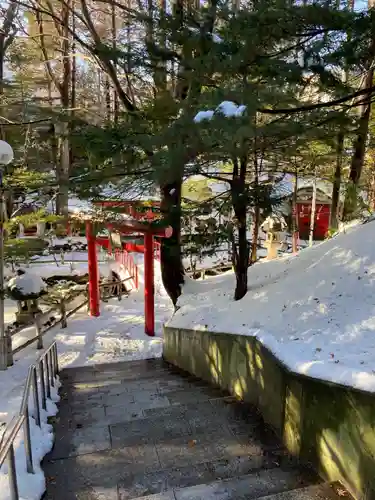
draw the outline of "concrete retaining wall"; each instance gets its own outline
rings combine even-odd
[[[265,421],[273,426],[290,452],[305,462],[310,462],[325,479],[332,481],[340,480],[357,499],[375,500],[375,395],[365,393],[342,386],[329,383],[292,373],[276,359],[274,355],[255,338],[235,335],[201,332],[164,327],[164,356],[165,360],[203,379],[221,387],[245,401],[255,404],[262,413]]]

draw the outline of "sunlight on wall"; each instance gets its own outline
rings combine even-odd
[[[263,361],[260,353],[256,351],[255,358],[255,363],[256,375],[255,377],[257,382],[263,390],[265,388],[265,384],[263,374],[264,367],[263,365]],[[257,351],[259,351],[261,347],[257,346]]]
[[[209,345],[209,352],[208,356],[210,363],[210,370],[212,375],[215,382],[219,384],[221,377],[222,371],[223,365],[222,367],[223,362],[221,353],[215,341],[211,341]]]
[[[360,465],[360,456],[353,446],[348,440],[342,439],[339,441],[338,436],[340,436],[340,429],[333,431],[329,429],[323,429],[318,442],[319,453],[321,458],[321,463],[324,473],[329,480],[337,480],[343,477],[350,477],[350,488],[356,491],[361,491],[363,486],[358,470]],[[348,450],[343,449],[342,443],[346,443]],[[351,459],[349,463],[348,459],[349,455]],[[345,429],[343,433],[345,436]]]
[[[291,454],[298,455],[300,451],[301,441],[301,428],[302,424],[301,407],[301,400],[293,392],[290,387],[287,387],[286,394],[285,410],[284,441]]]
[[[245,377],[241,376],[240,375],[233,383],[233,391],[236,396],[242,399],[243,399],[247,391],[247,385]]]

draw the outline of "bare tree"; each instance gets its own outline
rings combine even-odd
[[[18,10],[18,5],[15,0],[11,0],[8,5],[0,6],[0,13],[3,18],[2,26],[0,24],[0,109],[2,113],[3,111],[2,103],[4,91],[4,71],[6,51],[14,39],[17,29],[15,22]],[[5,140],[5,129],[0,125],[0,139]]]

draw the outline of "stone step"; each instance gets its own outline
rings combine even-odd
[[[343,495],[347,499],[351,498],[348,492],[339,485],[333,485],[329,483],[324,483],[317,485],[311,485],[307,487],[292,490],[262,497],[257,500],[339,500]]]
[[[146,492],[138,497],[134,497],[125,489],[119,486],[119,497],[123,500],[213,500],[250,500],[277,494],[309,486],[314,479],[308,472],[304,473],[296,469],[289,469],[275,468],[258,470],[247,474],[202,484],[184,487],[177,487],[154,494]]]
[[[211,460],[197,464],[191,464],[178,467],[176,466],[161,469],[149,467],[145,468],[141,461],[136,468],[128,462],[121,452],[113,450],[46,462],[44,464],[48,487],[48,494],[43,500],[72,500],[76,499],[97,500],[102,492],[106,492],[102,500],[133,500],[146,497],[151,495],[174,494],[174,490],[179,490],[203,484],[207,485],[232,478],[236,478],[258,472],[265,469],[274,469],[278,460],[284,469],[283,478],[287,472],[287,468],[292,469],[293,465],[288,462],[288,457],[271,454],[251,457],[235,457],[231,459]],[[271,477],[275,478],[274,472]]]
[[[315,475],[304,469],[299,468],[297,462],[287,455],[272,430],[266,426],[254,407],[241,402],[191,375],[171,368],[159,359],[92,366],[63,370],[60,411],[55,420],[56,436],[54,448],[44,461],[47,478],[47,500],[251,500],[261,498],[267,500],[334,500],[325,494]]]
[[[113,379],[134,380],[138,378],[149,377],[153,377],[159,374],[168,373],[167,365],[161,359],[151,359],[147,360],[98,364],[81,367],[63,369],[60,374],[61,379],[67,384],[85,382],[89,382],[93,380],[106,380]]]
[[[138,473],[122,479],[118,485],[119,495],[121,499],[131,500],[141,498],[145,496],[160,494],[173,491],[177,489],[181,490],[187,488],[203,484],[210,484],[215,481],[221,481],[235,477],[239,477],[265,469],[274,469],[277,460],[284,460],[283,467],[292,467],[288,462],[287,457],[277,457],[274,455],[270,454],[268,455],[248,456],[235,458],[224,460],[211,460],[207,462],[177,467],[172,467],[159,470]]]

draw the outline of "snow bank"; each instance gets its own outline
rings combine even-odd
[[[256,336],[279,358],[291,369],[299,373],[369,391],[375,392],[375,248],[374,243],[375,223],[370,223],[349,228],[346,233],[302,251],[295,257],[288,256],[271,262],[260,262],[249,269],[249,290],[244,299],[235,303],[232,298],[236,280],[231,272],[199,282],[188,280],[179,302],[180,308],[167,325],[173,327]]]
[[[54,255],[42,256],[34,258],[27,269],[33,274],[44,278],[48,278],[54,276],[72,276],[70,275],[82,276],[88,273],[88,256],[87,252],[71,251],[64,252],[64,263],[59,255]],[[111,260],[107,258],[104,253],[98,252],[98,264],[101,276],[109,276],[109,269]]]
[[[56,415],[58,410],[56,404],[59,401],[58,390],[61,384],[57,378],[55,387],[51,387],[51,400],[47,399],[47,412],[40,407],[41,427],[37,425],[34,417],[35,411],[31,390],[29,401],[29,406],[30,414],[29,418],[34,474],[29,474],[26,469],[23,429],[21,428],[14,442],[16,467],[20,500],[39,500],[45,490],[45,476],[40,464],[43,458],[52,448],[54,440],[53,427],[47,423],[48,417]],[[11,500],[9,489],[8,472],[8,467],[6,461],[0,469],[0,500]],[[17,415],[19,411],[21,397],[7,401],[8,421],[12,415]],[[11,387],[13,384],[13,376],[19,367],[14,366],[2,373],[2,385],[7,379]],[[41,392],[39,387],[39,401],[41,402]],[[22,397],[23,390],[19,393]]]

